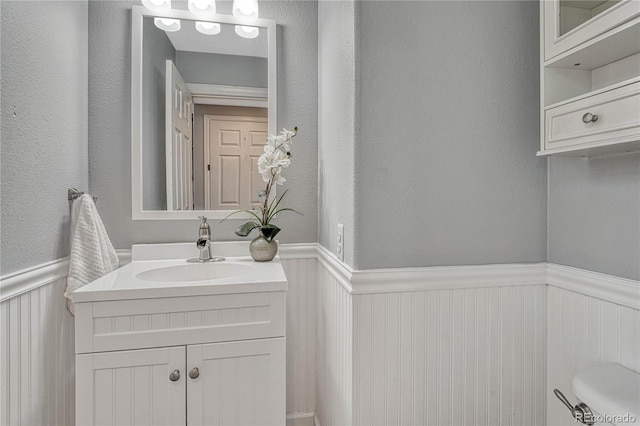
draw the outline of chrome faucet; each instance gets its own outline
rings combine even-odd
[[[197,247],[200,251],[199,258],[188,259],[189,262],[214,262],[226,260],[223,257],[213,256],[212,249],[211,229],[209,224],[207,222],[207,218],[203,216],[200,216],[201,221],[202,221],[199,227],[199,235],[196,244]]]

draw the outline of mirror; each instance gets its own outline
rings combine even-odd
[[[559,35],[563,35],[620,2],[622,0],[559,0]]]
[[[238,209],[250,209],[260,205],[257,195],[264,184],[257,170],[257,161],[263,150],[267,135],[276,133],[276,58],[275,21],[260,19],[249,27],[231,15],[215,15],[211,20],[202,20],[186,10],[173,10],[157,15],[141,6],[133,6],[132,14],[132,219],[192,219],[201,214],[211,218],[221,218]],[[180,20],[179,31],[170,31],[172,24],[167,19]],[[242,37],[238,34],[249,35],[253,38]]]

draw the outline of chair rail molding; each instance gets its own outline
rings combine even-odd
[[[10,299],[61,279],[66,278],[68,272],[69,258],[65,257],[8,274],[4,276],[0,277],[0,302]]]
[[[548,263],[546,281],[548,285],[579,293],[635,309],[640,309],[640,281],[633,280],[563,265]]]

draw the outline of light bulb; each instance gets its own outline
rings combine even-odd
[[[248,22],[253,22],[257,20],[259,16],[259,9],[257,0],[234,0],[233,5],[233,15],[238,18],[242,19]]]
[[[198,16],[204,17],[208,17],[213,16],[216,12],[215,0],[188,0],[188,9],[194,14]]]
[[[203,34],[208,35],[215,35],[220,33],[221,27],[219,23],[207,22],[197,21],[195,25],[197,31]]]
[[[257,27],[247,26],[236,25],[235,27],[235,31],[237,35],[244,38],[251,39],[258,37],[259,33],[259,29]]]
[[[163,30],[168,32],[172,32],[179,31],[181,27],[180,20],[176,19],[156,17],[154,21],[155,26]]]
[[[171,0],[142,0],[142,4],[147,8],[153,11],[159,12],[171,10]]]

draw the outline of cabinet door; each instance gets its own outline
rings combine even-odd
[[[167,348],[76,355],[76,425],[186,425],[186,404],[185,399],[186,383],[184,371],[186,346]],[[176,369],[179,373],[179,378],[170,376]]]
[[[580,1],[568,0],[542,0],[541,5],[541,17],[543,17],[544,45],[544,59],[547,61],[560,54],[592,39],[639,15],[640,11],[640,1],[636,0],[584,0]]]
[[[226,425],[285,425],[285,337],[272,339],[254,340],[187,346],[187,369],[190,374],[187,386],[187,417],[188,425]],[[198,369],[197,379],[192,378],[195,374],[194,368]]]

